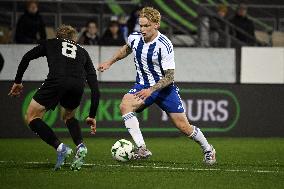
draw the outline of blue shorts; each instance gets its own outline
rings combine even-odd
[[[153,92],[151,96],[146,99],[144,103],[145,103],[145,107],[142,109],[140,109],[136,112],[139,112],[146,108],[154,103],[155,103],[164,111],[168,113],[180,113],[184,112],[183,104],[180,97],[178,87],[173,84],[172,84],[165,88],[164,88],[161,90]],[[128,93],[131,94],[133,94],[145,88],[149,88],[143,85],[139,84],[135,84],[129,91]]]

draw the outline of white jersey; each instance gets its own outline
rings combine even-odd
[[[136,83],[147,86],[152,86],[157,83],[160,79],[164,77],[164,70],[171,69],[175,69],[174,55],[173,46],[170,40],[164,35],[159,32],[157,37],[152,41],[145,44],[143,36],[140,32],[135,32],[130,34],[127,41],[128,46],[131,47],[132,51],[134,55],[134,60],[136,68],[137,74],[136,79]]]

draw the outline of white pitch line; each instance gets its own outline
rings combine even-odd
[[[160,166],[156,166],[138,165],[128,165],[110,164],[97,164],[87,163],[83,165],[85,166],[89,166],[110,167],[120,167],[139,168],[148,168],[166,170],[173,170],[192,171],[216,171],[235,172],[242,172],[261,173],[283,173],[283,171],[273,170],[256,170],[238,169],[229,169],[211,168],[196,168],[178,167]],[[46,164],[53,164],[49,162],[24,162],[6,161],[0,161],[0,163],[4,164],[5,163],[10,163],[29,164],[39,165]],[[68,165],[70,165],[70,163],[65,163]]]

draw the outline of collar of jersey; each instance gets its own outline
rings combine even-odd
[[[57,38],[55,39],[66,41],[74,44],[79,46],[83,48],[81,45],[74,41],[62,38]]]

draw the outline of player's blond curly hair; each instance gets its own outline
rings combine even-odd
[[[145,7],[139,12],[139,16],[140,18],[143,17],[147,18],[149,20],[154,23],[160,23],[161,19],[161,15],[159,11],[156,9],[152,7]]]
[[[61,25],[61,26],[57,28],[56,33],[56,37],[59,38],[71,40],[74,40],[75,36],[76,38],[77,33],[76,29],[69,25]]]

